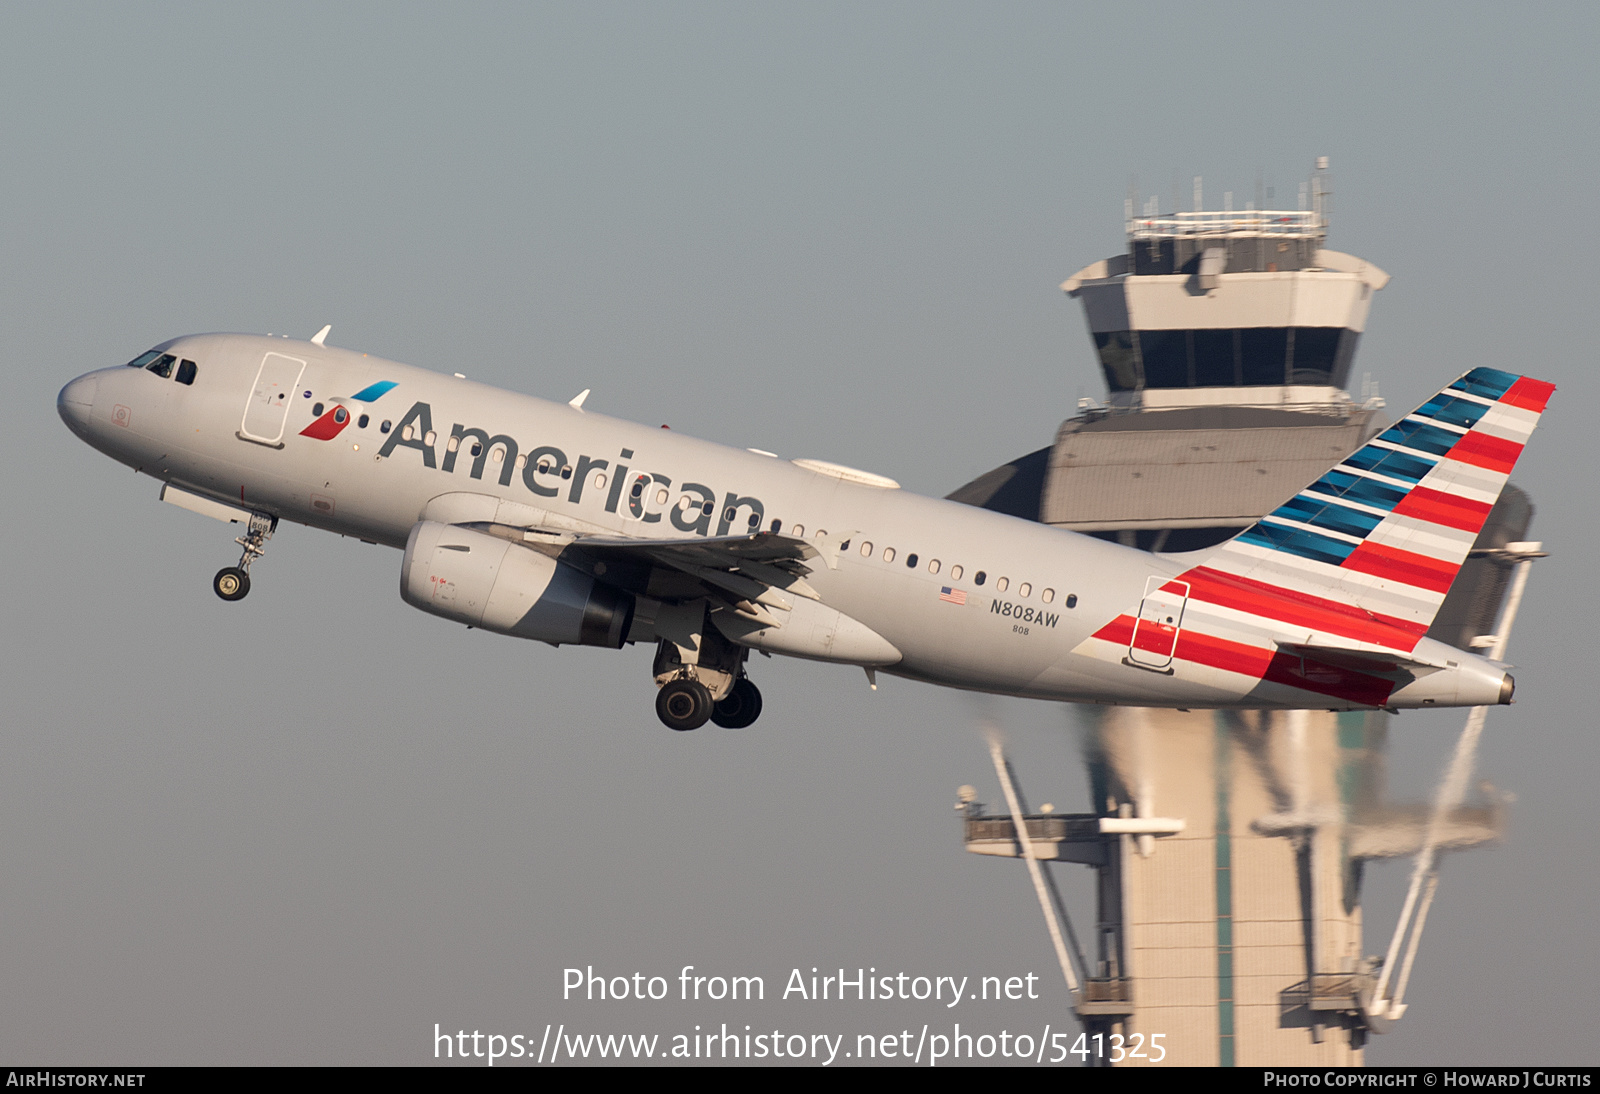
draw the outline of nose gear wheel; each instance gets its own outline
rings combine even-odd
[[[218,571],[213,580],[213,589],[220,598],[226,601],[236,601],[244,598],[249,593],[250,581],[248,573],[241,568],[228,567]]]
[[[220,598],[229,602],[243,599],[250,590],[249,568],[254,560],[264,555],[264,545],[276,529],[277,517],[259,513],[251,513],[247,532],[234,540],[244,549],[237,567],[228,567],[218,571],[213,580],[213,589]]]

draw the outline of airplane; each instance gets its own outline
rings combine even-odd
[[[1181,708],[1387,710],[1510,703],[1515,685],[1506,665],[1425,637],[1428,627],[1555,388],[1550,383],[1475,367],[1232,540],[1200,552],[1157,554],[902,489],[892,479],[813,458],[785,459],[599,415],[584,408],[587,391],[564,405],[326,345],[327,326],[309,341],[244,334],[198,334],[163,342],[124,365],[85,373],[60,390],[57,411],[74,434],[113,459],[160,480],[163,500],[243,527],[240,562],[216,573],[213,591],[227,602],[249,593],[252,568],[281,519],[401,549],[400,594],[408,604],[460,624],[555,645],[653,645],[657,716],[672,730],[750,726],[762,712],[761,693],[745,672],[752,651],[862,667],[875,689],[877,673],[980,692],[1073,702]]]

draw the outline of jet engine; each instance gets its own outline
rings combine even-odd
[[[411,530],[404,555],[401,578],[401,597],[414,607],[473,627],[556,644],[579,644],[616,648],[622,647],[635,609],[633,595],[600,583],[581,571],[505,538],[460,526],[421,520]]]

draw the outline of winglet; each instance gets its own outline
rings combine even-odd
[[[318,331],[310,340],[311,343],[320,346],[325,345],[325,340],[331,329],[331,324],[327,324]]]
[[[582,410],[583,405],[591,390],[586,388],[571,400],[568,405],[576,409]]]

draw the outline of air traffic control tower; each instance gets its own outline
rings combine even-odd
[[[1025,821],[1033,859],[1086,865],[1095,871],[1096,907],[1072,938],[1076,1013],[1087,1032],[1160,1035],[1166,1064],[1358,1066],[1368,1035],[1383,1025],[1368,1005],[1380,972],[1363,939],[1360,896],[1366,862],[1417,853],[1431,817],[1428,805],[1389,803],[1383,778],[1388,715],[1318,711],[1228,712],[1069,707],[1082,747],[1094,813],[1031,813]],[[1061,287],[1082,303],[1107,394],[1103,401],[1084,398],[1050,445],[997,468],[951,494],[950,498],[1157,552],[1190,551],[1221,543],[1285,501],[1383,428],[1382,402],[1366,384],[1354,400],[1346,391],[1372,299],[1389,275],[1363,259],[1328,249],[1321,177],[1311,181],[1309,210],[1200,211],[1198,179],[1194,212],[1127,214],[1127,249],[1074,273]],[[1532,513],[1525,494],[1508,486],[1430,633],[1459,647],[1483,646],[1495,624],[1511,570],[1505,545],[1523,539]],[[1439,845],[1456,851],[1496,839],[1503,809],[1491,793],[1479,805],[1459,805],[1433,831]],[[1022,850],[1010,812],[964,802],[965,847],[981,854],[1016,857]],[[1441,377],[1464,370],[1452,362],[1426,362]]]

